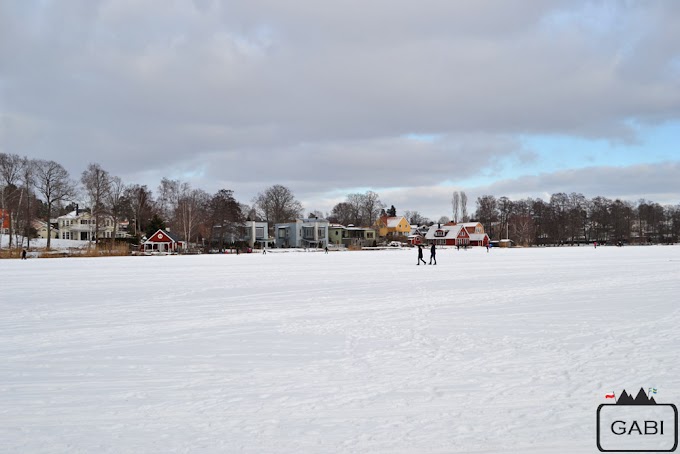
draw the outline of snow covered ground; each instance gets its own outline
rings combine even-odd
[[[64,251],[66,252],[73,249],[86,249],[91,243],[87,241],[56,239],[53,238],[50,243],[51,250]],[[40,249],[44,249],[47,244],[47,239],[38,238],[30,239],[30,246],[31,250]],[[7,248],[9,245],[9,235],[4,234],[0,234],[0,248]],[[25,238],[20,236],[18,242],[19,247],[26,247],[26,242]],[[13,242],[13,247],[17,247],[17,243],[13,235],[12,244]]]
[[[538,249],[439,251],[437,266],[416,266],[415,250],[315,253],[92,258],[0,260],[0,438],[3,452],[96,453],[140,452],[289,453],[595,453],[595,413],[606,392],[657,387],[659,402],[680,404],[680,246],[659,247],[571,247]]]

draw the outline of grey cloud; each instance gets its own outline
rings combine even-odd
[[[680,161],[620,167],[589,167],[520,177],[501,181],[487,186],[471,187],[451,185],[425,185],[385,190],[379,192],[383,202],[395,205],[399,213],[413,209],[435,221],[441,216],[451,216],[451,200],[453,191],[465,191],[468,196],[468,210],[471,214],[475,209],[476,199],[484,195],[505,196],[515,200],[531,197],[548,201],[552,194],[560,192],[570,193],[575,192],[584,194],[588,198],[599,196],[635,202],[642,198],[666,205],[677,205],[680,191]],[[310,203],[315,206],[323,206],[324,198],[314,198]]]
[[[76,174],[83,170],[83,161],[97,161],[114,173],[124,175],[194,175],[196,183],[245,187],[285,180],[307,194],[357,186],[395,187],[395,181],[416,185],[468,177],[508,155],[533,159],[512,140],[514,134],[552,133],[619,140],[635,140],[630,123],[676,120],[680,117],[679,51],[678,2],[669,1],[632,3],[475,1],[374,2],[348,1],[331,5],[310,0],[231,2],[201,0],[120,2],[104,0],[31,3],[16,0],[0,3],[0,149],[60,161]],[[401,138],[410,133],[439,134],[444,138],[433,144],[411,143]],[[466,153],[476,156],[474,161],[460,159]]]
[[[677,195],[680,191],[680,160],[662,163],[626,166],[604,166],[569,169],[551,173],[545,173],[500,181],[484,188],[475,188],[475,192],[481,192],[498,196],[507,196],[511,198],[538,197],[545,197],[558,192],[577,192],[589,197],[601,196],[633,201],[644,198],[663,204],[673,204],[678,203]]]

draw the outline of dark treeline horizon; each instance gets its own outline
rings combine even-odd
[[[548,201],[538,198],[528,198],[517,200],[489,195],[478,197],[477,206],[473,219],[482,223],[491,239],[511,238],[518,245],[539,245],[579,244],[595,242],[604,243],[664,244],[677,242],[680,237],[680,205],[664,205],[641,198],[635,202],[598,196],[589,199],[582,194],[574,192],[568,193],[559,192],[551,195]]]

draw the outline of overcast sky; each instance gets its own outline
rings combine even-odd
[[[442,1],[347,0],[332,2],[313,0],[268,1],[154,0],[0,0],[0,151],[61,162],[76,179],[91,161],[130,183],[146,184],[155,189],[162,177],[180,179],[213,193],[220,188],[233,189],[238,200],[249,204],[255,194],[276,183],[288,186],[308,210],[328,211],[349,193],[373,190],[398,211],[416,210],[433,219],[451,214],[451,192],[465,190],[471,202],[484,193],[513,198],[546,197],[558,191],[676,204],[680,197],[680,1]]]

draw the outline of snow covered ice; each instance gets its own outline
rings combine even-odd
[[[595,453],[595,412],[607,392],[657,387],[657,401],[680,404],[680,247],[575,247],[499,250],[438,250],[438,266],[417,266],[415,249],[362,252],[285,252],[272,250],[267,254],[11,260],[0,260],[0,438],[3,452],[60,453],[176,452],[255,453]]]

